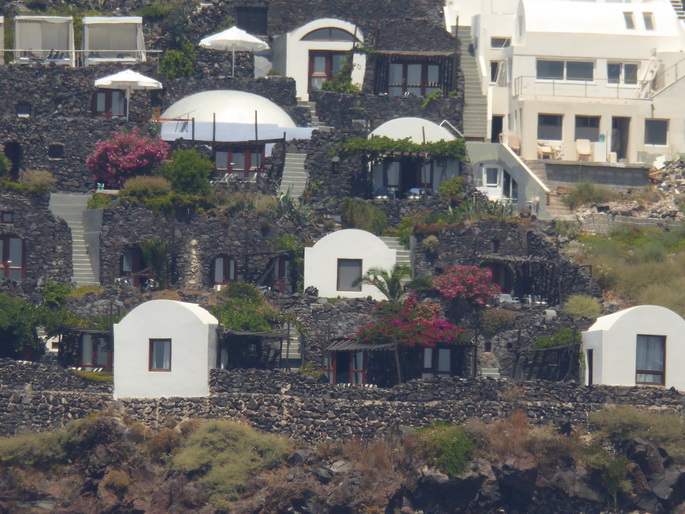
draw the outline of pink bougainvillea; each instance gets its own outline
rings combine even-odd
[[[134,176],[149,174],[165,160],[169,157],[170,146],[158,136],[154,137],[142,135],[137,128],[130,133],[114,133],[109,140],[97,143],[95,151],[87,158],[86,163],[95,180],[104,184],[109,187],[121,187],[126,180]]]
[[[443,275],[436,277],[433,282],[433,286],[437,290],[447,299],[460,301],[461,300],[476,306],[484,305],[488,298],[501,293],[500,287],[496,284],[492,283],[492,274],[490,270],[476,267],[477,266],[467,266],[457,265],[450,269]]]
[[[455,326],[445,319],[439,316],[438,305],[420,304],[412,294],[403,303],[385,302],[377,304],[377,310],[375,314],[377,320],[361,327],[357,334],[359,341],[377,344],[396,343],[400,346],[411,347],[418,345],[426,347],[434,347],[438,344],[445,344],[456,342],[460,335],[464,333],[464,329]]]

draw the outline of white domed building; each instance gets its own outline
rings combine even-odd
[[[217,171],[241,176],[251,179],[263,169],[264,158],[270,155],[274,143],[294,139],[310,139],[313,128],[300,128],[281,107],[264,97],[251,93],[232,90],[216,90],[193,94],[178,101],[165,110],[161,117],[166,121],[162,124],[161,137],[166,141],[174,141],[180,139],[211,143],[215,163]]]

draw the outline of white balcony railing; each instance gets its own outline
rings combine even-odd
[[[513,80],[513,96],[543,96],[618,99],[636,99],[639,95],[639,84],[620,84],[610,83],[605,79],[596,79],[591,81],[542,79],[532,76],[520,76]]]

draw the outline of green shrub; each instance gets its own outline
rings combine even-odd
[[[514,311],[498,308],[483,310],[480,321],[480,327],[484,335],[493,335],[502,329],[511,328],[517,315]]]
[[[350,198],[344,198],[341,203],[342,219],[343,226],[349,228],[356,228],[370,232],[377,235],[381,235],[387,227],[388,222],[387,217],[381,208],[373,204],[363,200]]]
[[[581,335],[578,330],[562,327],[554,334],[552,336],[540,337],[533,346],[534,349],[541,349],[580,343]]]
[[[596,431],[593,435],[596,439],[609,441],[620,448],[630,441],[637,437],[647,438],[661,444],[671,457],[680,464],[685,464],[685,424],[678,414],[671,412],[660,412],[639,410],[629,406],[608,406],[590,414],[589,419],[591,425]]]
[[[31,194],[45,195],[49,194],[55,183],[55,179],[50,172],[43,170],[30,170],[22,172],[19,182],[25,189],[26,193]]]
[[[460,176],[444,180],[440,184],[438,188],[438,195],[441,200],[454,201],[460,199],[464,192],[464,178]]]
[[[156,1],[138,9],[137,14],[148,21],[158,21],[167,17],[174,10],[174,6],[168,2]]]
[[[438,424],[418,430],[419,450],[429,465],[437,467],[442,472],[452,476],[458,476],[465,471],[475,450],[475,445],[462,426],[445,424]]]
[[[209,178],[214,169],[213,163],[206,157],[192,149],[190,150],[176,150],[172,153],[171,160],[164,162],[156,172],[170,182],[173,190],[179,193],[194,195],[205,195],[211,193],[211,186],[209,182]]]
[[[160,238],[151,238],[151,239],[140,241],[139,246],[145,260],[148,264],[154,274],[154,278],[160,289],[166,289],[168,281],[168,268],[170,257],[170,248],[167,240]]]
[[[189,44],[184,44],[180,50],[167,50],[161,60],[159,67],[159,72],[170,79],[181,78],[185,78],[193,76],[195,72],[195,55],[193,47]]]
[[[147,198],[163,196],[170,192],[172,187],[170,181],[163,177],[153,176],[138,176],[127,180],[124,184],[123,188],[120,192],[120,196],[124,198],[148,199]]]
[[[98,286],[88,285],[90,286],[80,286],[72,290],[69,294],[70,298],[71,297],[77,298],[85,296],[89,294],[93,294],[100,295],[104,293],[104,287]]]
[[[169,428],[163,428],[146,439],[145,450],[154,459],[161,462],[166,461],[180,446],[183,438],[179,432]]]
[[[609,189],[595,184],[589,181],[583,181],[574,186],[568,194],[562,196],[563,203],[570,209],[574,209],[584,204],[601,203],[611,201],[616,199],[620,196],[615,192]]]
[[[0,153],[0,179],[10,178],[9,177],[12,166],[8,158],[3,154],[5,153]]]
[[[69,371],[74,375],[89,381],[96,383],[113,383],[113,377],[112,373],[106,372],[85,372],[73,369]]]
[[[585,317],[595,319],[600,315],[601,306],[596,298],[585,295],[571,295],[563,305],[563,312],[570,315],[578,317]]]
[[[63,445],[64,430],[44,433],[28,433],[6,438],[0,438],[0,465],[7,466],[46,467],[65,460],[66,454]]]
[[[617,495],[618,492],[628,493],[632,492],[632,484],[629,478],[629,471],[630,461],[623,455],[613,456],[598,446],[592,445],[584,449],[584,459],[589,468],[599,471],[599,484],[605,492],[607,501],[612,505],[616,505]]]
[[[336,76],[332,79],[324,81],[321,87],[322,90],[345,94],[359,94],[361,91],[359,87],[352,83],[351,76],[353,68],[353,55],[349,54],[340,65]]]
[[[103,478],[102,483],[105,487],[109,488],[119,495],[123,495],[128,489],[132,480],[127,472],[120,470],[109,470]]]
[[[654,242],[649,242],[641,246],[635,248],[631,257],[630,260],[635,263],[654,262],[661,262],[665,260],[668,254],[668,251],[664,244],[660,242],[652,241]]]
[[[58,308],[64,306],[72,290],[71,286],[68,284],[52,282],[47,280],[42,290],[43,304],[51,308]]]
[[[237,499],[252,476],[263,469],[272,467],[282,461],[289,452],[291,445],[285,438],[275,435],[258,433],[249,426],[224,420],[212,420],[203,424],[191,435],[173,458],[172,465],[173,470],[201,475],[201,479],[215,506],[225,509],[229,507],[229,502]]]
[[[429,235],[421,242],[421,246],[423,250],[427,253],[431,254],[435,254],[439,250],[440,242],[438,238],[434,235]]]
[[[87,207],[89,210],[98,209],[103,209],[111,207],[113,202],[111,196],[106,194],[98,193],[94,193],[90,199],[88,200]]]

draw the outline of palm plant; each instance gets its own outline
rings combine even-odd
[[[396,302],[406,293],[408,283],[407,279],[411,278],[412,272],[409,266],[397,264],[389,271],[379,268],[371,268],[362,276],[355,281],[353,285],[366,284],[375,286],[389,301]]]

